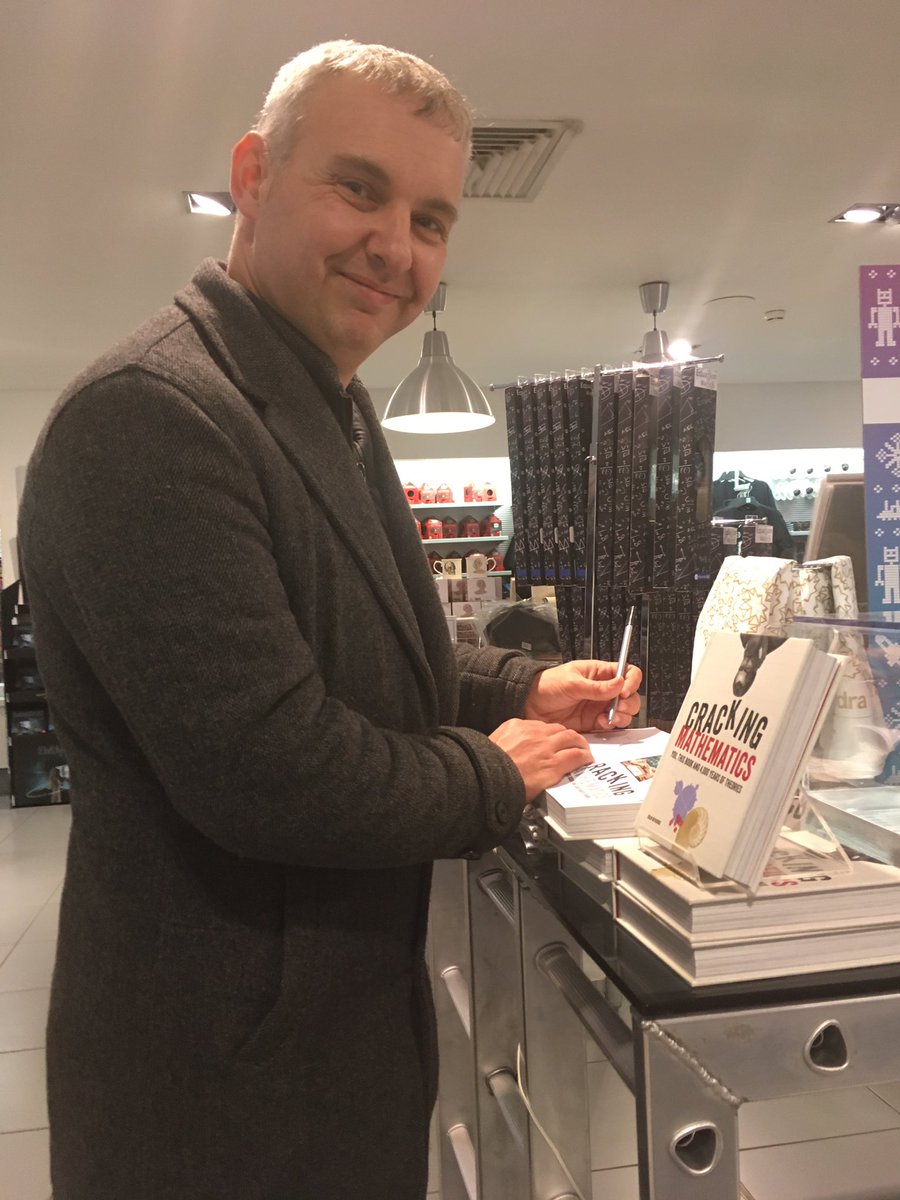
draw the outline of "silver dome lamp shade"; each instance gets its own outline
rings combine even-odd
[[[436,327],[436,313],[444,311],[446,304],[446,285],[442,282],[424,310],[432,313],[434,328],[425,333],[422,355],[415,369],[402,380],[389,399],[382,422],[385,427],[399,432],[431,434],[464,432],[486,427],[495,421],[486,397],[476,383],[455,364],[450,354],[447,335]]]
[[[639,285],[639,291],[643,312],[653,315],[653,329],[644,334],[641,352],[641,362],[651,364],[665,363],[671,360],[668,350],[668,338],[665,331],[657,329],[656,316],[666,310],[669,290],[669,284],[665,281],[653,281]]]

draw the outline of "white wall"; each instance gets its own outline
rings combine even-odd
[[[41,429],[57,397],[57,393],[44,391],[0,392],[0,540],[2,544],[3,576],[6,585],[18,577],[18,568],[10,543],[16,537],[18,501],[16,486],[16,469],[26,465]]]
[[[732,384],[720,380],[716,422],[716,451],[785,449],[808,447],[860,447],[862,443],[862,394],[860,381]]]

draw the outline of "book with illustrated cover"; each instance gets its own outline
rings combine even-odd
[[[560,782],[545,792],[545,812],[554,829],[565,838],[607,838],[633,835],[636,815],[668,739],[668,735],[654,728],[620,730],[610,734],[587,737],[594,759],[592,763],[567,774]]]
[[[733,936],[750,937],[786,931],[847,927],[848,923],[874,924],[889,923],[900,924],[900,868],[864,859],[852,863],[850,870],[835,869],[834,857],[789,838],[779,837],[755,896],[749,898],[744,890],[727,882],[703,888],[647,853],[635,842],[622,842],[617,845],[615,874],[618,890],[633,897],[696,942]]]
[[[710,984],[808,973],[833,968],[849,968],[896,962],[900,959],[900,923],[850,924],[825,929],[781,930],[764,935],[697,939],[690,937],[655,911],[623,889],[616,894],[617,918],[622,925],[689,982]]]
[[[716,878],[728,878],[754,892],[762,877],[835,688],[842,658],[819,650],[811,640],[719,631],[712,635],[675,722],[670,739],[637,817],[636,830]]]

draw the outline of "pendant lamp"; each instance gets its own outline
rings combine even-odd
[[[666,310],[669,288],[669,283],[665,281],[653,281],[639,285],[639,292],[643,311],[653,316],[653,328],[644,335],[642,345],[641,362],[656,364],[672,361],[668,351],[668,338],[665,331],[657,329],[656,316]]]
[[[430,434],[462,432],[486,427],[495,421],[486,397],[478,385],[453,362],[446,333],[437,329],[436,314],[444,311],[446,304],[446,285],[442,282],[424,310],[432,314],[434,328],[425,333],[422,355],[415,369],[402,380],[389,399],[382,422],[385,427],[401,432]]]

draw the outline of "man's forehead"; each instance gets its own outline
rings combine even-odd
[[[438,113],[422,112],[423,98],[414,92],[406,90],[392,91],[379,82],[348,73],[324,76],[313,82],[303,98],[299,130],[305,125],[326,123],[332,126],[347,113],[346,132],[349,139],[362,132],[372,119],[384,119],[395,114],[400,121],[407,121],[411,118],[423,127],[439,133],[462,152],[462,144],[455,135],[449,123]]]

